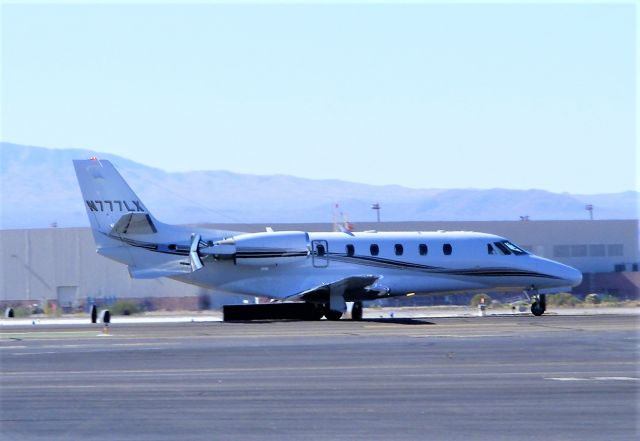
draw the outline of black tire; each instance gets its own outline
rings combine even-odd
[[[362,302],[354,302],[351,315],[352,320],[360,321],[363,317],[363,307]]]
[[[91,323],[97,323],[97,320],[98,314],[96,305],[95,304],[91,306]]]
[[[324,314],[324,315],[327,319],[328,320],[335,321],[340,320],[344,312],[332,310],[328,308],[327,308]]]
[[[540,302],[536,301],[531,306],[531,310],[532,314],[536,316],[540,316],[544,314],[545,310],[543,306]]]
[[[315,303],[313,312],[311,317],[310,320],[317,321],[321,320],[324,315],[324,309],[323,305],[316,304]]]

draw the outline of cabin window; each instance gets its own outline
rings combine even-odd
[[[443,251],[444,255],[451,255],[452,253],[452,245],[447,243],[443,245]]]
[[[395,244],[394,247],[395,251],[395,255],[398,256],[404,255],[403,254],[403,245],[401,244]]]
[[[425,244],[419,244],[419,254],[422,256],[424,256],[428,254],[428,246]]]
[[[379,254],[379,246],[376,244],[372,244],[370,247],[370,251],[371,255],[376,256]]]
[[[317,245],[316,247],[317,255],[319,256],[323,256],[327,253],[326,252],[324,245]]]
[[[355,252],[354,245],[350,244],[347,244],[345,247],[346,252],[347,256],[354,256]]]

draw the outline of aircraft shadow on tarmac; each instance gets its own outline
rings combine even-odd
[[[390,324],[413,325],[434,325],[437,323],[426,321],[425,319],[413,318],[386,318],[382,317],[380,318],[368,318],[357,321],[345,320],[332,322],[335,323],[377,323]],[[273,320],[265,319],[263,320],[229,320],[224,323],[260,324],[290,322],[306,322],[305,320],[285,319]]]
[[[413,318],[386,318],[380,317],[382,318],[369,318],[361,320],[363,322],[388,323],[396,324],[413,325],[435,325],[436,323],[425,320],[427,319]]]

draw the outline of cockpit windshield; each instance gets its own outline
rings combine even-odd
[[[524,250],[516,245],[508,241],[501,241],[499,242],[494,242],[495,247],[499,252],[499,254],[506,255],[526,255],[529,253]],[[494,250],[491,244],[488,244],[488,254],[494,254]]]
[[[503,241],[502,244],[510,250],[513,254],[518,255],[526,255],[529,253],[516,245],[508,241]]]

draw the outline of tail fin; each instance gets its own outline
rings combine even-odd
[[[98,252],[107,257],[128,265],[130,276],[137,278],[149,278],[184,275],[203,267],[197,252],[200,235],[194,236],[198,239],[195,245],[191,244],[193,236],[183,228],[160,223],[152,217],[139,198],[109,161],[93,160],[73,160],[74,166],[85,204]]]
[[[93,160],[74,160],[73,162],[98,251],[102,255],[128,265],[131,277],[146,278],[181,276],[202,269],[203,265],[199,252],[201,244],[201,234],[207,234],[210,240],[218,240],[238,233],[212,230],[193,231],[190,227],[185,227],[165,224],[156,220],[110,162]]]
[[[116,225],[121,231],[126,225],[135,224],[138,228],[136,233],[152,233],[157,231],[154,225],[156,222],[138,197],[110,162],[105,160],[90,159],[92,160],[74,160],[73,162],[89,219],[94,232],[103,234],[96,234],[96,241],[99,242],[98,236],[111,233]],[[146,224],[148,228],[140,230],[140,226]]]

